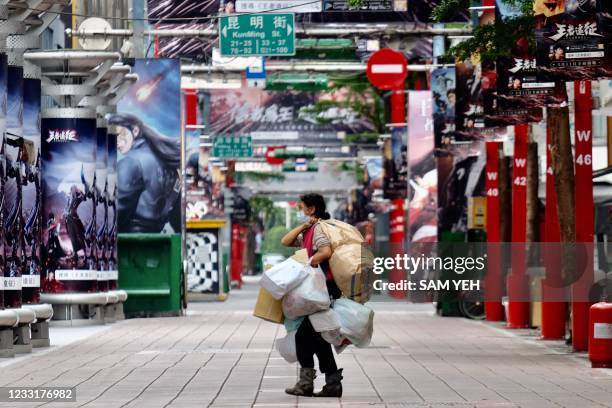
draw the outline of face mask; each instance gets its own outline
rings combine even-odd
[[[310,216],[305,215],[303,212],[299,212],[297,216],[297,219],[299,223],[304,223],[310,219]]]

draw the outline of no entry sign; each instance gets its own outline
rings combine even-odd
[[[367,66],[367,76],[369,81],[377,88],[383,90],[389,90],[402,88],[408,73],[405,56],[401,53],[388,48],[384,48],[376,52],[369,58]]]

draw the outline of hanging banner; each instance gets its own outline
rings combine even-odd
[[[336,139],[338,132],[354,133],[375,132],[375,126],[367,117],[363,117],[349,107],[343,107],[333,104],[326,108],[320,108],[317,103],[326,101],[340,103],[348,101],[348,95],[343,91],[328,93],[289,91],[278,91],[270,92],[257,88],[229,89],[209,90],[210,104],[207,132],[214,135],[223,134],[250,135],[255,140],[296,139],[306,137],[321,138],[323,134]],[[362,103],[371,103],[374,110],[374,103],[364,98]]]
[[[433,121],[435,140],[435,147],[438,148],[448,145],[454,140],[456,103],[456,78],[455,67],[449,67],[447,68],[437,68],[431,72],[432,77],[431,84],[433,99]]]
[[[436,161],[433,154],[434,148],[434,130],[432,116],[432,93],[428,91],[411,91],[408,95],[408,115],[410,119],[408,123],[408,162],[410,179],[409,210],[409,236],[411,242],[435,242],[437,238],[437,204],[438,186]]]
[[[383,196],[387,199],[407,198],[407,193],[408,182],[407,175],[407,127],[393,127],[390,138],[385,139],[383,147]]]
[[[366,167],[367,181],[366,185],[370,193],[376,190],[382,189],[383,185],[383,161],[382,157],[371,157],[366,159]]]
[[[42,140],[42,183],[44,224],[46,228],[44,235],[44,254],[45,262],[41,284],[43,292],[84,292],[97,291],[97,271],[95,259],[95,241],[87,227],[95,224],[94,213],[95,206],[94,183],[96,163],[97,135],[95,117],[87,118],[47,117],[43,115],[41,127]],[[76,116],[78,111],[76,108],[71,116]]]
[[[475,138],[479,130],[484,129],[484,104],[481,85],[482,75],[482,68],[479,60],[467,60],[456,64],[456,78],[457,84],[456,88],[457,98],[455,123],[456,125],[456,140],[460,141],[471,140]]]
[[[5,285],[4,281],[6,268],[5,267],[4,252],[5,254],[4,241],[4,214],[5,180],[6,179],[5,166],[1,164],[0,169],[0,234],[3,234],[0,237],[0,267],[2,272],[0,274],[0,309],[4,307],[4,289]],[[3,164],[5,160],[5,145],[6,141],[5,137],[7,108],[6,103],[0,103],[0,162]],[[0,51],[0,96],[1,100],[6,100],[7,90],[7,80],[8,74],[7,55]]]
[[[612,76],[612,4],[609,0],[563,1],[535,0],[534,7],[536,30],[537,63],[546,71],[563,80],[604,78]]]
[[[31,78],[24,78],[23,87],[23,127],[24,147],[22,159],[22,216],[24,220],[24,250],[25,268],[22,276],[23,288],[23,303],[38,303],[40,294],[42,231],[41,190],[41,137],[40,119],[41,111],[41,80]]]
[[[7,80],[7,101],[6,130],[4,152],[4,192],[2,209],[4,220],[4,229],[2,233],[4,241],[4,250],[5,270],[4,274],[5,306],[12,308],[20,308],[22,303],[22,276],[24,268],[24,237],[23,233],[24,225],[22,210],[22,180],[21,165],[25,156],[25,146],[23,137],[23,67],[9,65]]]
[[[107,211],[105,236],[104,240],[106,244],[104,256],[107,262],[108,277],[108,284],[109,290],[113,290],[117,289],[118,273],[118,255],[117,251],[118,247],[117,235],[118,231],[117,202],[118,191],[117,186],[117,136],[115,127],[111,127],[107,129],[107,184],[106,193]]]
[[[98,276],[98,289],[103,292],[108,290],[108,261],[106,257],[107,236],[108,208],[107,198],[108,194],[108,182],[107,178],[108,172],[108,136],[106,127],[97,127],[97,149],[96,154],[95,187],[94,191],[96,204],[95,211],[95,225],[96,233],[95,246]]]
[[[181,230],[181,179],[180,175],[181,153],[181,116],[180,61],[170,59],[137,59],[131,71],[140,77],[117,105],[117,113],[110,116],[108,125],[116,125],[117,131],[118,164],[117,162],[118,214],[119,232],[141,232],[158,233],[164,231],[175,232]]]

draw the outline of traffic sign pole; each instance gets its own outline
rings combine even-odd
[[[407,77],[407,62],[403,54],[388,48],[384,48],[375,53],[369,58],[366,72],[369,80],[374,87],[383,90],[392,91],[390,99],[391,107],[391,118],[392,124],[400,124],[405,127],[406,116],[405,81]],[[391,212],[389,222],[391,250],[393,256],[404,253],[405,229],[406,218],[405,214],[405,199],[395,199],[392,204],[393,208]],[[394,268],[389,274],[389,282],[398,283],[405,278],[405,271]],[[395,290],[388,293],[395,298],[405,298],[405,290]]]

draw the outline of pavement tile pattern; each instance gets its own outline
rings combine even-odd
[[[166,407],[344,407],[476,407],[481,408],[532,407],[536,408],[559,407],[577,408],[612,407],[612,370],[591,369],[584,355],[572,354],[563,343],[545,343],[535,339],[535,331],[507,331],[499,325],[456,318],[442,318],[434,315],[432,306],[401,303],[370,303],[376,311],[374,337],[371,345],[363,350],[350,347],[338,356],[339,366],[344,368],[344,395],[342,399],[299,398],[284,394],[284,388],[295,383],[299,366],[284,361],[273,347],[275,338],[284,336],[285,328],[250,316],[257,288],[253,285],[232,293],[226,303],[194,303],[186,317],[172,318],[131,319],[117,323],[91,337],[5,367],[0,368],[0,386],[76,386],[77,402],[0,404],[0,407],[141,407],[145,408]],[[317,390],[323,385],[324,376],[320,374],[316,381]]]

